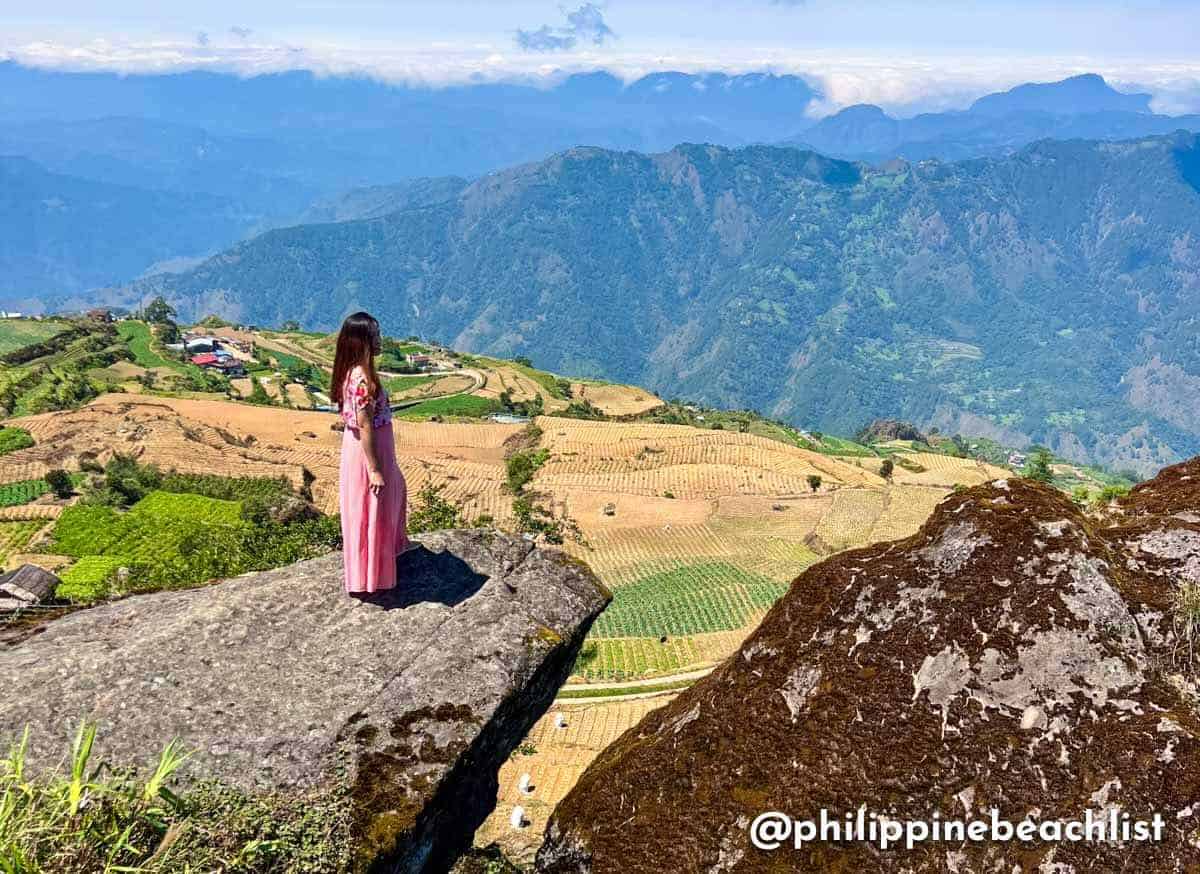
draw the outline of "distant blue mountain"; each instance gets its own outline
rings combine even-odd
[[[1053,83],[1040,83],[1024,84],[1004,92],[987,95],[975,101],[971,108],[972,113],[1001,116],[1017,112],[1030,112],[1072,115],[1111,112],[1150,113],[1151,95],[1142,93],[1126,94],[1112,89],[1100,75],[1084,74]]]
[[[41,302],[51,294],[68,296],[141,272],[154,263],[170,259],[206,255],[244,234],[250,220],[231,199],[205,194],[153,191],[53,173],[26,158],[0,156],[0,299],[7,309],[41,310]]]
[[[1200,131],[1200,115],[1171,117],[1152,113],[1149,94],[1124,94],[1110,87],[1101,76],[1088,74],[1053,83],[1021,85],[1006,92],[988,95],[977,100],[968,110],[926,114],[907,119],[892,118],[876,105],[854,105],[823,119],[784,142],[838,157],[878,162],[897,157],[909,159],[958,159],[1009,154],[1039,139],[1098,139],[1111,140],[1150,135],[1161,135],[1180,130]]]

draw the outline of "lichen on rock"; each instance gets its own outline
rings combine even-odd
[[[192,754],[181,773],[183,788],[213,780],[251,798],[310,804],[330,794],[346,802],[351,857],[357,870],[445,871],[495,805],[498,770],[550,702],[568,674],[592,621],[608,601],[588,568],[513,536],[481,531],[447,531],[421,535],[419,547],[400,556],[397,589],[356,600],[344,594],[339,553],[193,590],[136,596],[60,618],[15,646],[0,649],[4,706],[0,713],[0,745],[15,741],[27,725],[31,728],[28,764],[31,775],[57,765],[63,743],[85,717],[98,723],[97,747],[114,766],[143,767],[174,737]]]
[[[539,872],[607,874],[659,871],[820,871],[971,872],[1135,870],[1153,872],[1200,870],[1200,713],[1193,667],[1180,662],[1178,634],[1171,617],[1179,586],[1200,564],[1200,464],[1197,458],[1139,486],[1104,518],[1086,516],[1058,491],[1023,479],[998,481],[950,495],[914,537],[836,555],[802,574],[734,657],[661,709],[653,712],[600,755],[554,812],[538,862]],[[1139,819],[1161,813],[1167,824],[1162,843],[927,843],[883,852],[871,844],[810,842],[801,849],[758,850],[750,844],[746,825],[764,811],[779,810],[799,819],[845,815],[862,807],[897,819],[976,818],[995,807],[1006,820],[1071,820],[1115,810]]]

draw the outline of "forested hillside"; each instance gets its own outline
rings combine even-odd
[[[313,328],[332,328],[351,306],[375,310],[393,334],[419,334],[475,351],[528,356],[557,371],[601,375],[728,407],[750,406],[806,426],[847,433],[872,417],[890,415],[1012,443],[1043,441],[1066,456],[1146,469],[1200,450],[1200,357],[1193,303],[1200,286],[1200,145],[1193,134],[1118,143],[1042,142],[1003,159],[889,164],[878,170],[790,148],[685,146],[654,156],[582,148],[482,178],[454,197],[376,219],[277,230],[234,248],[184,275],[155,277],[110,294],[123,301],[163,292],[191,316],[215,310],[252,322],[275,323],[294,318]]]

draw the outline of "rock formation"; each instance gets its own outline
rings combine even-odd
[[[928,872],[1179,872],[1200,870],[1200,723],[1195,670],[1176,608],[1181,586],[1200,584],[1200,458],[1163,471],[1102,518],[1084,516],[1062,493],[1024,479],[1001,480],[950,495],[914,537],[839,554],[802,574],[740,650],[713,673],[629,731],[597,759],[552,816],[538,860],[539,872],[644,872],[861,871]],[[1011,822],[1117,817],[1163,818],[1162,842],[1083,843],[1053,840],[925,842],[882,850],[875,843],[807,841],[797,850],[790,836],[774,851],[753,847],[747,828],[762,811],[780,811],[800,820],[853,815],[864,804],[868,813],[904,820],[989,818],[992,807]]]
[[[484,530],[423,534],[420,545],[399,558],[401,586],[392,592],[358,599],[343,594],[341,557],[337,554],[192,590],[137,596],[67,616],[0,654],[4,706],[0,714],[0,743],[7,745],[31,726],[30,764],[36,769],[53,765],[85,716],[98,722],[97,750],[116,765],[145,766],[172,737],[194,752],[183,775],[185,783],[213,778],[245,792],[285,798],[327,791],[346,796],[356,867],[408,872],[446,870],[494,805],[498,769],[550,702],[567,675],[587,629],[609,598],[586,567],[558,552],[539,549],[521,539]]]

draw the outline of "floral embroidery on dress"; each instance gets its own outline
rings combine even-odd
[[[372,402],[366,377],[361,368],[355,367],[348,376],[343,393],[341,415],[346,425],[353,428],[358,428],[358,413]],[[378,428],[391,422],[392,418],[388,395],[381,385],[373,417],[373,427]]]

